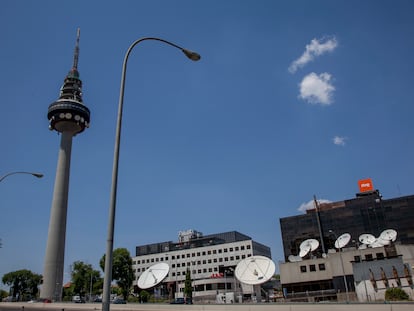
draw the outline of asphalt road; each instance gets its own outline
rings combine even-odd
[[[347,304],[331,303],[286,304],[282,303],[278,304],[235,304],[223,305],[225,304],[183,305],[155,304],[139,304],[111,305],[109,309],[119,311],[209,311],[300,311],[414,311],[414,303],[367,303],[363,304],[351,303]],[[0,311],[78,311],[101,310],[103,306],[100,304],[50,303],[52,304],[35,303],[2,303],[0,305]]]

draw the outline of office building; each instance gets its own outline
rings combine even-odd
[[[285,262],[279,265],[284,296],[291,301],[348,300],[368,301],[383,300],[385,291],[389,287],[402,287],[413,299],[412,280],[412,268],[414,264],[414,227],[412,223],[414,216],[414,195],[387,199],[383,198],[378,190],[370,190],[357,193],[355,198],[343,201],[320,204],[315,198],[314,208],[304,214],[280,219],[280,223],[284,252]],[[307,246],[308,241],[313,241],[313,246]]]
[[[164,262],[168,264],[170,269],[168,274],[154,293],[162,297],[171,299],[183,297],[184,282],[187,272],[191,273],[193,289],[193,301],[216,302],[219,293],[225,302],[234,302],[242,297],[251,297],[254,293],[254,287],[240,284],[234,276],[234,271],[237,264],[242,260],[251,256],[259,255],[271,258],[270,248],[252,240],[252,238],[236,231],[208,235],[204,235],[196,230],[179,231],[178,242],[171,241],[144,245],[136,247],[136,255],[133,259],[133,267],[136,278],[134,285],[136,285],[140,275],[154,264]]]

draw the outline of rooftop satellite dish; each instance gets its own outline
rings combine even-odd
[[[336,239],[335,244],[335,248],[339,249],[342,248],[348,244],[351,238],[351,235],[348,233],[344,233]]]
[[[359,237],[359,241],[364,244],[369,245],[375,242],[376,238],[371,234],[367,234],[368,233],[364,234],[361,234]]]
[[[373,248],[382,247],[386,244],[383,244],[383,242],[386,243],[390,243],[387,241],[383,241],[379,239],[375,239],[375,241],[373,243],[369,244],[369,247]]]
[[[300,249],[302,250],[302,249],[306,250],[306,249],[310,248],[310,251],[313,251],[317,249],[319,245],[319,241],[315,239],[306,239],[308,240],[304,240],[300,245]]]
[[[309,246],[308,248],[304,248],[300,250],[299,255],[300,258],[302,258],[306,256],[311,250],[311,249]]]
[[[289,262],[297,262],[302,261],[302,258],[300,256],[290,255],[288,258]]]
[[[397,236],[397,232],[393,229],[385,229],[380,235],[379,239],[384,241],[393,242],[396,240]]]
[[[358,250],[368,249],[367,248],[367,244],[360,244],[358,248]]]
[[[147,289],[157,285],[158,284],[168,275],[169,269],[169,265],[166,263],[160,263],[153,265],[146,270],[142,273],[138,280],[138,287],[142,289]]]
[[[266,257],[262,256],[251,256],[240,261],[237,265],[235,271],[235,275],[238,280],[242,283],[250,285],[256,285],[264,283],[270,279],[274,275],[275,271],[275,266],[274,262],[270,259]]]

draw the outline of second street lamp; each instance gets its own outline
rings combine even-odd
[[[18,174],[28,174],[38,178],[42,178],[43,176],[43,174],[39,173],[28,172],[22,171],[17,171],[15,172],[11,172],[4,175],[0,177],[0,182],[4,180],[7,177],[11,175]]]
[[[122,119],[123,105],[125,81],[127,64],[128,59],[131,52],[134,47],[141,42],[147,40],[153,40],[162,42],[180,50],[190,59],[197,62],[201,58],[199,54],[183,48],[173,43],[163,39],[152,37],[144,37],[133,42],[128,49],[124,57],[121,80],[116,129],[112,177],[112,181],[110,199],[107,246],[105,258],[104,275],[102,310],[105,311],[109,311],[110,305],[110,295],[112,275],[113,246],[116,205],[117,186],[119,158],[120,142]]]

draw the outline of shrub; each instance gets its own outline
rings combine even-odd
[[[385,300],[390,301],[395,301],[408,300],[409,298],[408,294],[403,290],[400,288],[390,288],[386,290],[385,295]]]

